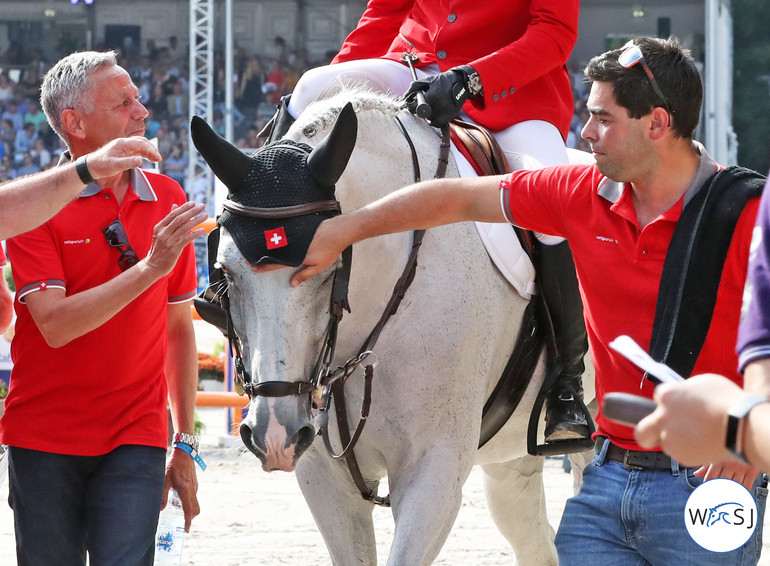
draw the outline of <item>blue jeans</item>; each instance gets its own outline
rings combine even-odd
[[[695,469],[681,468],[673,461],[671,470],[627,470],[622,463],[606,459],[607,443],[584,470],[584,482],[578,494],[567,501],[555,541],[561,566],[687,566],[750,566],[758,562],[762,548],[762,528],[768,488],[761,485],[762,473],[753,490],[758,512],[757,528],[747,543],[737,550],[726,553],[711,552],[697,545],[687,532],[683,516],[687,499],[694,489],[702,483],[702,478],[693,476]]]
[[[92,457],[66,455],[9,447],[9,502],[14,514],[18,566],[85,566],[88,551],[91,566],[152,566],[154,554],[154,540],[164,485],[165,451],[157,447],[124,445],[104,455]]]

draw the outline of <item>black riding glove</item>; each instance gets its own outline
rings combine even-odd
[[[410,112],[416,113],[417,105],[416,93],[424,92],[425,100],[430,107],[431,111],[428,118],[432,126],[440,128],[445,125],[459,114],[465,101],[474,97],[469,88],[469,76],[475,73],[474,69],[466,64],[435,75],[412,82],[405,95]]]

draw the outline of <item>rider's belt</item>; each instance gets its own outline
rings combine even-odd
[[[634,470],[671,470],[671,458],[662,452],[658,451],[639,451],[624,449],[610,442],[606,455],[607,459],[622,463],[627,469]],[[606,437],[598,436],[596,442],[595,449],[597,453],[600,452],[605,441],[609,442]]]

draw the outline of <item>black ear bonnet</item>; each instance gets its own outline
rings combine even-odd
[[[277,209],[326,201],[335,202],[335,183],[344,170],[356,141],[357,121],[352,107],[349,103],[343,109],[329,135],[315,149],[306,144],[283,139],[269,143],[248,156],[217,134],[200,117],[193,117],[191,124],[191,133],[194,144],[215,174],[228,187],[228,205],[264,209]],[[252,264],[279,264],[294,267],[301,265],[318,226],[323,220],[339,214],[339,210],[330,209],[281,217],[279,209],[275,217],[267,213],[268,218],[257,218],[231,210],[225,210],[218,219],[218,224],[225,227],[233,238],[241,254]]]
[[[265,208],[278,208],[334,199],[335,185],[323,185],[313,178],[306,166],[307,158],[311,150],[310,146],[288,140],[279,140],[256,151],[252,156],[253,162],[248,173],[237,186],[230,188],[229,200],[247,206]],[[289,218],[257,219],[239,215],[225,210],[218,219],[218,223],[227,229],[244,258],[254,265],[272,263],[295,267],[301,264],[318,226],[323,220],[340,213],[332,211],[313,213]]]

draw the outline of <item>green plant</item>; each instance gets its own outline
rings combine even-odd
[[[3,275],[9,288],[11,292],[15,292],[15,285],[12,277],[12,273],[10,265],[7,265],[4,269]]]
[[[201,432],[206,428],[202,421],[200,420],[199,415],[196,410],[194,413],[194,435],[200,436]]]
[[[0,380],[0,399],[4,399],[7,396],[8,392],[8,387],[6,382],[2,380]]]

